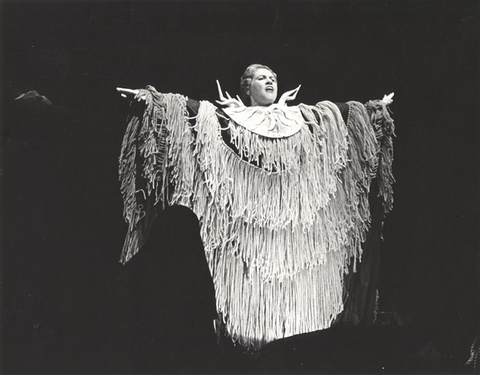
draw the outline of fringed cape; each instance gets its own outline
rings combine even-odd
[[[129,226],[120,262],[125,263],[142,247],[158,207],[175,204],[188,206],[199,218],[206,257],[215,286],[217,308],[231,337],[243,345],[257,348],[276,339],[327,328],[343,309],[342,292],[343,279],[352,261],[354,270],[362,255],[362,246],[371,222],[368,194],[372,180],[376,176],[385,213],[392,209],[393,122],[385,105],[380,100],[366,103],[349,102],[348,120],[345,124],[337,105],[327,101],[312,105],[298,105],[305,122],[299,132],[288,137],[272,139],[251,132],[232,121],[223,129],[219,120],[219,110],[209,102],[201,101],[196,118],[189,118],[185,96],[174,94],[162,94],[148,86],[145,112],[142,117],[131,116],[123,141],[119,168],[125,218]],[[232,144],[227,145],[222,136],[226,131]]]

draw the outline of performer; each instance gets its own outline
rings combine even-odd
[[[258,348],[272,340],[328,328],[344,307],[342,295],[345,275],[351,267],[354,271],[362,255],[362,246],[372,221],[368,196],[372,181],[376,181],[385,213],[391,210],[393,202],[392,182],[393,136],[394,126],[387,107],[392,101],[393,93],[365,104],[353,101],[340,104],[324,101],[311,105],[290,106],[286,103],[294,100],[301,86],[287,92],[276,102],[278,87],[276,74],[267,66],[255,64],[248,67],[241,78],[241,98],[223,94],[218,82],[220,108],[207,101],[195,101],[178,94],[162,94],[150,86],[143,90],[117,89],[124,96],[133,94],[135,99],[145,101],[146,107],[142,115],[131,115],[123,141],[119,168],[125,218],[129,226],[120,262],[126,263],[142,247],[158,211],[167,205],[182,205],[192,209],[200,221],[200,233],[215,289],[217,309],[230,336],[244,346]]]

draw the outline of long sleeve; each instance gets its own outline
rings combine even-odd
[[[359,129],[367,127],[373,130],[376,142],[375,165],[374,174],[375,182],[378,186],[378,193],[381,198],[382,196],[384,213],[385,214],[391,211],[393,207],[393,188],[392,186],[395,181],[392,170],[393,158],[393,150],[394,122],[390,115],[388,107],[380,100],[372,100],[364,104],[353,101],[348,102],[349,110],[347,123],[352,139],[355,139],[357,148],[362,148],[362,144],[365,145],[365,140],[356,139],[359,133]]]
[[[168,128],[174,126],[170,123],[183,123],[188,120],[187,99],[181,95],[169,94],[160,94],[150,85],[146,90],[146,106],[142,114],[133,114],[129,119],[126,132],[124,136],[119,161],[119,177],[121,184],[121,191],[124,203],[124,217],[129,226],[122,252],[121,263],[127,262],[144,244],[149,231],[157,215],[157,207],[164,207],[169,193],[169,184],[167,172],[167,162],[169,149],[168,138]],[[193,110],[196,103],[191,102]]]
[[[375,130],[377,139],[379,143],[377,180],[378,182],[379,194],[383,199],[383,205],[385,214],[391,211],[393,207],[393,184],[395,181],[392,170],[393,160],[393,140],[395,127],[388,108],[381,100],[373,100],[366,103],[366,108],[370,117],[370,121]]]
[[[387,106],[380,100],[369,101],[364,105],[358,102],[349,102],[347,126],[349,128],[350,142],[354,144],[357,154],[365,145],[366,140],[357,136],[362,133],[362,129],[372,131],[374,136],[370,135],[370,142],[375,145],[371,179],[364,186],[364,193],[361,197],[367,205],[369,221],[368,232],[363,240],[361,262],[357,265],[355,261],[351,266],[352,272],[346,275],[344,281],[344,310],[336,320],[335,324],[350,325],[369,325],[374,321],[378,300],[377,284],[379,276],[383,222],[387,213],[393,209],[393,188],[394,178],[392,173],[394,125]]]

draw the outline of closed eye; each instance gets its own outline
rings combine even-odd
[[[269,79],[273,82],[276,82],[276,79],[273,77],[269,77],[262,75],[263,76],[259,76],[258,79],[259,80],[264,80],[268,78]]]

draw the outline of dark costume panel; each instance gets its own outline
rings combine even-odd
[[[131,330],[126,347],[127,363],[131,364],[133,372],[145,372],[156,371],[160,368],[168,372],[203,372],[212,367],[216,345],[216,339],[212,322],[217,316],[215,304],[215,294],[212,280],[204,254],[202,242],[200,237],[198,220],[190,210],[181,206],[173,206],[161,211],[153,226],[149,237],[141,252],[131,259],[124,268],[126,290],[122,293],[128,306],[127,320]]]

